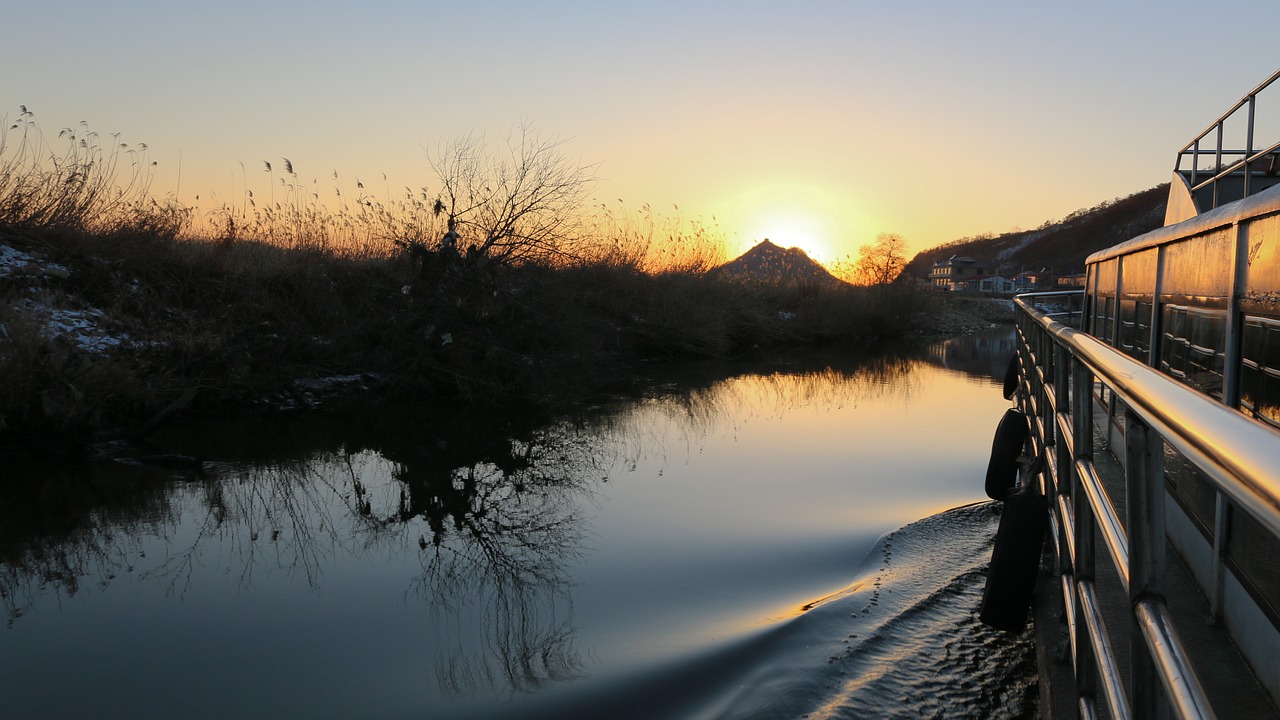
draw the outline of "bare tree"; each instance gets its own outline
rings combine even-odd
[[[471,135],[444,145],[431,160],[442,187],[435,205],[436,213],[446,215],[449,242],[456,242],[459,252],[475,252],[495,263],[552,262],[574,257],[583,238],[579,230],[582,203],[595,179],[594,168],[573,162],[562,154],[560,140],[542,138],[526,124],[508,138],[506,153],[490,153],[482,137]]]
[[[894,281],[906,266],[906,244],[902,237],[895,233],[879,233],[874,243],[861,246],[859,250],[859,258],[857,264],[858,274],[862,282],[869,285],[887,284]]]

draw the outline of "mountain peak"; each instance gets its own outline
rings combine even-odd
[[[820,264],[813,260],[800,248],[782,248],[766,238],[735,259],[718,267],[714,271],[737,277],[759,280],[779,281],[840,282]]]

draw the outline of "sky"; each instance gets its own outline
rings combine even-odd
[[[647,204],[664,217],[699,221],[723,231],[735,256],[765,237],[828,262],[852,255],[882,232],[901,234],[912,252],[967,236],[1026,228],[1168,181],[1177,151],[1280,66],[1271,37],[1280,17],[1276,0],[1148,1],[911,0],[783,1],[505,2],[222,0],[218,2],[62,0],[14,3],[2,10],[7,68],[0,76],[0,111],[11,123],[25,104],[47,135],[81,122],[130,143],[145,142],[157,167],[152,193],[207,208],[233,197],[245,186],[268,188],[263,162],[290,160],[299,176],[332,188],[335,171],[383,195],[435,184],[428,153],[453,139],[474,134],[498,142],[524,124],[561,143],[561,152],[597,174],[590,198],[626,214]]]

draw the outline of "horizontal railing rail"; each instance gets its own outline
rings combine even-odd
[[[1074,329],[1073,314],[1058,311],[1065,301],[1071,309],[1082,305],[1083,291],[1025,294],[1015,298],[1019,338],[1020,384],[1017,402],[1031,422],[1032,453],[1044,461],[1038,483],[1046,498],[1063,587],[1081,717],[1095,716],[1099,698],[1112,718],[1155,717],[1165,710],[1181,718],[1209,718],[1214,716],[1192,662],[1169,615],[1165,597],[1165,496],[1163,461],[1166,442],[1202,472],[1225,497],[1275,535],[1280,536],[1280,438],[1269,428],[1125,355],[1084,332]],[[1129,696],[1099,608],[1095,583],[1095,540],[1099,538],[1129,600]],[[1096,401],[1104,392],[1122,413],[1124,493],[1125,519],[1121,518],[1095,463],[1093,419]]]
[[[1252,170],[1259,161],[1271,155],[1272,160],[1267,170],[1273,174],[1280,169],[1280,141],[1261,149],[1255,147],[1256,110],[1258,96],[1280,77],[1278,71],[1246,95],[1178,152],[1175,164],[1175,172],[1189,174],[1188,184],[1193,193],[1207,187],[1212,188],[1212,196],[1209,209],[1217,208],[1221,204],[1218,191],[1218,182],[1237,172],[1243,172],[1243,196],[1247,197],[1252,194],[1251,185]],[[1224,148],[1226,126],[1241,109],[1246,111],[1244,149]],[[1213,157],[1213,166],[1207,170],[1200,167],[1202,157]],[[1211,149],[1202,149],[1201,144],[1212,135]],[[1183,169],[1183,160],[1190,158],[1190,168]]]

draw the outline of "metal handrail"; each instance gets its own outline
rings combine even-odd
[[[1047,459],[1065,452],[1061,469],[1046,473],[1045,492],[1057,495],[1049,505],[1061,565],[1072,568],[1071,592],[1064,596],[1074,607],[1065,615],[1071,627],[1073,654],[1079,659],[1078,642],[1088,642],[1106,703],[1112,717],[1143,716],[1163,697],[1177,717],[1213,718],[1213,712],[1168,615],[1163,596],[1164,546],[1162,446],[1166,442],[1202,471],[1219,490],[1273,533],[1280,535],[1280,444],[1272,430],[1128,357],[1086,333],[1072,329],[1036,307],[1040,302],[1083,291],[1023,295],[1016,298],[1023,359],[1020,403],[1030,416],[1035,450]],[[1093,464],[1093,437],[1079,408],[1092,412],[1091,402],[1078,403],[1078,393],[1091,393],[1095,379],[1124,403],[1130,446],[1126,462],[1129,526],[1122,524]],[[1131,603],[1133,698],[1126,698],[1095,600],[1092,573],[1094,531],[1098,532]],[[1073,388],[1071,402],[1065,402],[1067,386]],[[1085,497],[1067,501],[1074,492]],[[1088,705],[1081,690],[1081,707]]]
[[[1211,209],[1219,206],[1217,183],[1224,178],[1243,169],[1244,173],[1243,196],[1248,197],[1250,193],[1250,166],[1262,158],[1280,153],[1280,142],[1260,150],[1254,147],[1255,114],[1258,95],[1280,78],[1280,70],[1243,97],[1177,153],[1174,171],[1181,173],[1183,159],[1190,156],[1191,162],[1189,185],[1192,193],[1206,187],[1213,187]],[[1243,108],[1247,108],[1245,149],[1227,149],[1223,147],[1225,124]],[[1211,155],[1214,159],[1213,175],[1202,181],[1198,180],[1202,172],[1199,167],[1201,155]],[[1215,135],[1212,150],[1201,150],[1201,143],[1211,134]],[[1224,157],[1241,158],[1223,167]]]
[[[1035,309],[1027,302],[1030,298],[1020,295],[1014,302],[1086,367],[1168,442],[1210,477],[1216,486],[1274,533],[1280,536],[1280,446],[1273,431],[1243,416],[1236,411],[1115,350],[1092,336],[1058,322]]]
[[[1134,612],[1153,657],[1163,665],[1159,674],[1167,696],[1181,717],[1212,717],[1213,713],[1207,702],[1204,690],[1200,687],[1187,653],[1181,644],[1169,618],[1167,609],[1163,603],[1147,599],[1134,606]]]
[[[1127,720],[1130,716],[1128,699],[1113,650],[1106,632],[1093,582],[1088,580],[1077,580],[1076,593],[1080,606],[1077,611],[1083,616],[1094,655],[1097,659],[1105,696],[1111,716],[1119,720]]]

